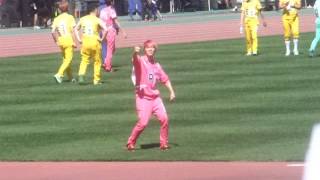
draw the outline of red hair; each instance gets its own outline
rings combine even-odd
[[[150,40],[148,40],[144,42],[144,48],[151,47],[155,47],[153,48],[157,49],[157,45],[154,41]]]

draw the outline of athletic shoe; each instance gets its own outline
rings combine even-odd
[[[38,30],[42,28],[39,26],[34,26],[34,28],[33,26],[34,30]]]
[[[314,57],[314,51],[309,51],[309,57]]]
[[[251,56],[252,54],[253,53],[249,52],[245,55],[247,56]]]
[[[256,56],[258,55],[257,52],[252,52],[254,53],[251,55]]]
[[[238,7],[236,5],[232,10],[233,12],[237,12],[238,11]]]
[[[160,145],[160,149],[161,151],[165,151],[169,149],[170,147],[166,144],[162,144],[164,145]]]
[[[107,72],[115,72],[115,70],[113,68],[109,69],[110,68],[105,68],[103,69]]]
[[[92,84],[97,85],[101,85],[103,83],[100,81],[94,81],[94,83]]]
[[[74,78],[72,78],[70,82],[72,83],[76,83],[78,81]]]
[[[285,56],[290,56],[291,52],[290,51],[286,51]]]
[[[299,55],[299,51],[298,50],[294,50],[294,54],[295,56]]]
[[[54,79],[55,79],[57,83],[61,84],[62,83],[62,79],[57,73],[55,76],[54,74]]]
[[[78,82],[80,85],[85,83],[84,78],[83,74],[82,76],[81,74],[78,78]]]
[[[135,150],[135,146],[132,144],[127,144],[126,146],[128,151],[134,151]]]

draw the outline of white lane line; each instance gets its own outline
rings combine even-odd
[[[287,164],[287,167],[304,167],[304,164],[302,163],[297,163],[293,164]]]

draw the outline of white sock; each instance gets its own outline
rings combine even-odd
[[[289,52],[290,50],[290,41],[285,41],[286,51]]]
[[[298,39],[293,39],[294,45],[294,51],[298,51]]]

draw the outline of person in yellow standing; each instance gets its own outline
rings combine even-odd
[[[261,8],[262,10],[261,4],[259,0],[244,0],[242,3],[241,11],[240,26],[240,33],[242,33],[243,29],[243,25],[245,29],[246,38],[247,52],[247,56],[256,55],[258,54],[258,41],[257,34],[259,22],[259,18],[258,17],[260,16],[263,22],[263,24],[266,28],[266,23],[262,14],[261,13]]]
[[[93,59],[94,63],[94,72],[93,85],[97,85],[101,84],[101,42],[106,36],[107,32],[107,28],[105,24],[98,18],[98,6],[94,5],[89,5],[87,9],[89,14],[83,17],[82,17],[78,23],[75,28],[75,33],[78,40],[82,45],[81,52],[81,61],[78,76],[79,74],[79,84],[84,84],[84,77],[86,73],[87,67],[90,63],[90,60]],[[103,35],[100,39],[99,32],[102,31]]]
[[[71,65],[73,57],[73,48],[76,48],[75,39],[73,30],[76,24],[73,16],[67,13],[68,11],[68,2],[66,1],[61,1],[59,4],[59,9],[62,13],[54,19],[52,26],[52,36],[56,44],[60,47],[62,54],[63,60],[61,65],[57,73],[57,74],[54,75],[54,79],[55,79],[57,83],[62,83],[65,71],[70,81],[75,82],[75,79],[73,79]]]
[[[295,55],[299,55],[298,47],[299,29],[299,22],[298,11],[301,7],[301,3],[300,0],[280,0],[279,3],[279,7],[283,9],[282,21],[283,23],[284,33],[284,37],[286,49],[286,51],[285,55],[288,56],[291,54],[290,47],[290,38],[292,37],[294,45],[293,54]]]

